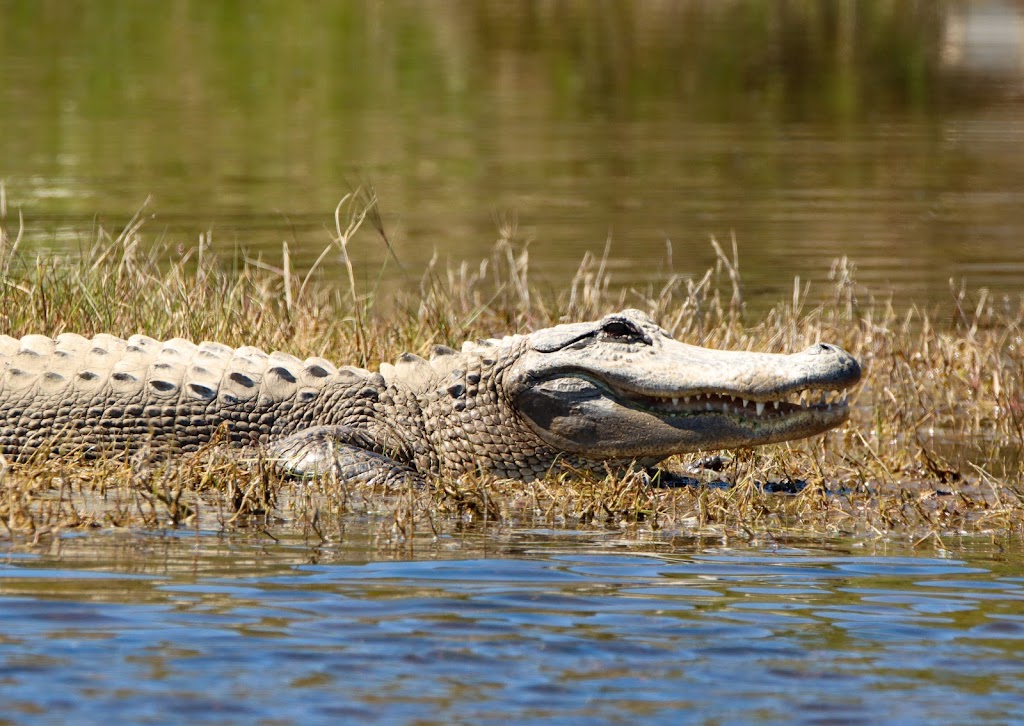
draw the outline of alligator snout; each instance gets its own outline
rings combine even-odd
[[[835,378],[842,382],[844,386],[851,386],[859,382],[862,373],[860,364],[851,354],[838,346],[828,343],[819,342],[804,350],[802,355],[813,356],[819,356],[825,360],[819,359],[816,365],[824,365],[834,372]]]

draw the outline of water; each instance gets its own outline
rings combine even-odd
[[[502,2],[188,3],[52,2],[1,0],[0,13],[0,178],[28,223],[26,246],[78,249],[98,226],[117,232],[149,197],[147,239],[192,246],[212,231],[213,248],[229,257],[238,246],[278,263],[285,240],[300,273],[328,246],[334,206],[346,191],[366,180],[375,185],[404,273],[390,263],[384,279],[418,278],[433,253],[453,262],[486,258],[503,222],[517,221],[519,242],[530,240],[535,284],[563,291],[585,251],[601,252],[610,236],[613,283],[645,289],[674,272],[700,276],[714,259],[709,237],[738,240],[748,301],[763,307],[791,297],[794,275],[812,283],[811,299],[828,299],[830,262],[847,254],[870,291],[906,303],[950,305],[949,278],[1016,296],[1024,280],[1024,8],[1007,0],[954,3],[869,0],[808,3],[687,1],[638,3]],[[375,281],[387,255],[373,233],[354,244],[362,280]],[[325,262],[328,279],[339,271],[333,255]]]
[[[1019,554],[994,556],[989,547],[961,544],[957,551],[917,552],[901,547],[806,542],[774,547],[715,544],[682,539],[623,540],[611,532],[516,531],[418,542],[410,560],[373,546],[372,528],[354,526],[344,544],[317,547],[289,538],[111,534],[65,539],[56,553],[12,553],[0,568],[0,673],[7,719],[90,722],[324,722],[337,719],[397,723],[509,722],[676,723],[1004,723],[1024,718],[1024,582]]]

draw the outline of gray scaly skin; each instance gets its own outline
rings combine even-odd
[[[304,476],[333,472],[343,479],[392,485],[476,473],[529,481],[564,468],[601,473],[631,466],[651,467],[671,455],[700,450],[751,446],[816,435],[847,420],[846,389],[860,381],[860,366],[847,352],[823,343],[793,355],[717,351],[677,342],[642,312],[627,309],[594,322],[561,325],[527,334],[465,344],[461,352],[439,347],[428,361],[409,354],[375,373],[314,358],[303,361],[285,354],[174,339],[163,343],[137,334],[126,341],[108,335],[0,337],[0,452],[22,460],[38,452],[101,455],[133,454],[144,447],[171,455],[195,451],[220,432],[228,444],[270,455],[289,473]]]

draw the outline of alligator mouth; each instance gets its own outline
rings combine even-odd
[[[679,391],[668,394],[654,394],[627,389],[589,375],[574,372],[567,377],[585,380],[622,406],[652,414],[667,420],[706,416],[715,414],[746,422],[771,424],[803,416],[823,417],[833,421],[849,416],[848,402],[851,385],[841,388],[827,388],[821,381],[770,396],[761,395],[756,399],[744,395],[717,391],[685,392]],[[552,378],[565,378],[564,374]]]
[[[748,447],[812,436],[838,426],[849,418],[848,394],[859,377],[845,376],[836,381],[792,380],[772,391],[752,389],[744,395],[724,389],[679,388],[663,393],[637,389],[576,371],[563,371],[558,375],[535,381],[518,395],[518,408],[542,438],[565,450],[608,458],[663,458],[670,455],[714,448]]]
[[[806,388],[787,393],[765,400],[756,400],[736,394],[709,392],[660,396],[647,395],[612,387],[613,395],[623,404],[667,418],[673,418],[717,414],[753,421],[768,421],[789,418],[797,414],[827,414],[836,415],[848,413],[848,388],[833,390]]]

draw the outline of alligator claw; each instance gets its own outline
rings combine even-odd
[[[807,486],[807,482],[799,479],[787,479],[778,481],[755,482],[756,486],[767,493],[797,494],[804,490]]]
[[[660,469],[646,469],[643,473],[643,478],[644,484],[653,488],[673,488],[693,486],[700,486],[701,482],[696,478]]]
[[[731,457],[719,455],[709,455],[694,461],[689,464],[686,470],[695,473],[705,470],[720,472],[732,463],[733,459]]]

